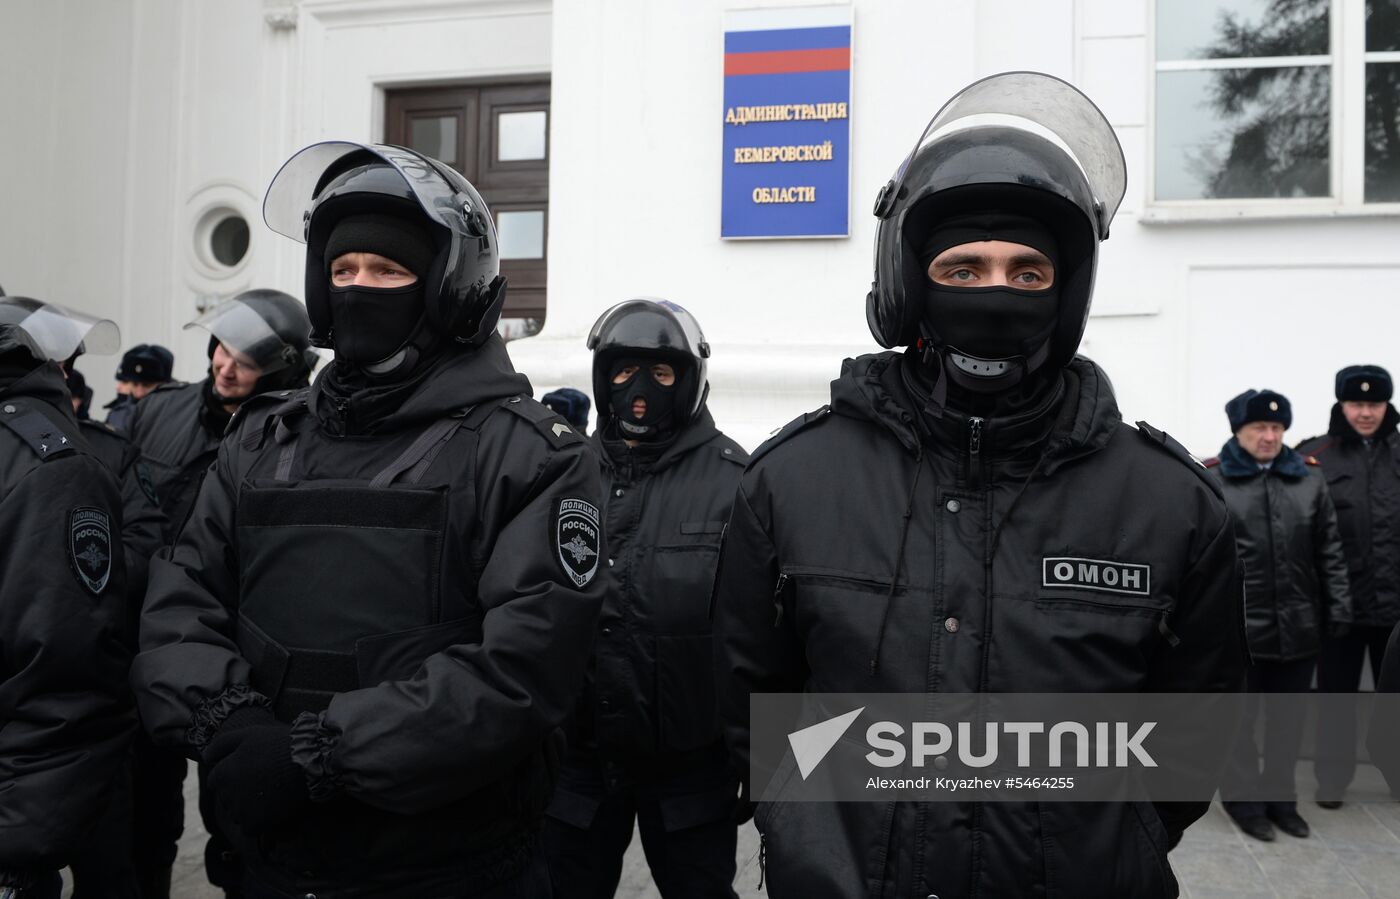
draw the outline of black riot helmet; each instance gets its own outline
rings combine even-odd
[[[1125,191],[1126,171],[1122,150],[1110,125],[1094,103],[1069,83],[1041,72],[1008,72],[976,81],[949,100],[927,125],[914,150],[880,192],[874,211],[877,217],[875,279],[867,299],[867,321],[876,340],[887,348],[923,342],[938,353],[948,349],[936,334],[921,333],[922,295],[929,278],[919,251],[933,231],[948,220],[974,213],[996,212],[1032,219],[1051,233],[1058,243],[1055,279],[1059,300],[1057,319],[1045,342],[1022,362],[1029,370],[1062,368],[1074,357],[1088,319],[1099,242],[1108,237],[1109,225]],[[976,361],[954,356],[953,362],[971,374]]]
[[[102,355],[115,353],[120,345],[120,333],[116,324],[109,319],[99,318],[57,305],[26,297],[0,295],[0,324],[11,324],[24,332],[41,355],[39,359],[66,362],[86,352]]]
[[[585,345],[593,352],[593,387],[595,404],[601,418],[610,407],[610,370],[617,359],[631,356],[668,362],[677,369],[677,382],[684,393],[676,399],[677,427],[681,429],[694,419],[704,405],[708,394],[707,361],[710,355],[710,346],[694,316],[681,306],[665,299],[637,298],[619,303],[605,311],[592,326]]]
[[[199,327],[211,334],[208,349],[210,358],[219,343],[248,356],[262,371],[253,393],[305,386],[318,358],[310,343],[311,326],[305,307],[291,295],[273,289],[252,289],[225,300],[185,326],[186,330]]]
[[[264,202],[264,218],[271,230],[307,244],[306,271],[306,301],[313,328],[312,341],[317,346],[334,347],[329,311],[326,243],[336,223],[347,216],[386,215],[419,221],[432,233],[437,254],[426,272],[414,272],[424,284],[427,322],[436,333],[470,346],[480,345],[494,331],[504,299],[504,280],[499,273],[499,250],[493,218],[482,197],[464,176],[439,161],[402,147],[331,140],[304,148],[285,163],[270,184]]]

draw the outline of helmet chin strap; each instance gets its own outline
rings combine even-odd
[[[949,347],[944,350],[942,361],[944,371],[952,382],[971,392],[990,394],[1007,390],[1022,382],[1029,373],[1029,362],[1024,356],[1016,356],[999,359],[989,359],[966,353],[954,347]]]
[[[937,405],[943,406],[948,381],[969,392],[990,395],[1008,390],[1020,384],[1032,373],[1041,367],[1049,354],[1050,343],[1048,336],[1029,357],[1019,355],[1002,358],[987,358],[968,353],[951,346],[938,348],[925,327],[921,327],[922,361],[947,376],[938,379],[943,389],[937,393]]]

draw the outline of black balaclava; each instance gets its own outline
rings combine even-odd
[[[324,256],[328,268],[337,257],[350,252],[375,253],[397,262],[419,278],[413,284],[395,288],[376,288],[357,286],[329,287],[328,303],[332,327],[332,341],[339,361],[383,375],[411,371],[434,341],[426,317],[425,278],[436,255],[436,246],[426,226],[410,219],[383,214],[362,214],[347,216],[336,223],[327,240]]]
[[[667,440],[675,431],[677,423],[677,404],[686,376],[686,368],[676,360],[625,356],[614,359],[608,370],[609,402],[618,426],[618,434],[621,438],[650,442]],[[675,368],[676,378],[671,386],[662,386],[652,377],[651,366],[663,361]],[[619,384],[612,381],[622,369],[632,365],[638,366],[638,370],[627,380]],[[646,413],[639,419],[632,414],[632,403],[639,397],[646,400]]]
[[[952,217],[938,224],[920,246],[919,259],[924,272],[937,255],[954,246],[996,240],[1026,245],[1046,254],[1057,272],[1050,288],[1035,290],[1004,286],[982,287],[957,287],[926,281],[921,331],[931,342],[952,352],[992,362],[1006,361],[1010,370],[1023,369],[1016,378],[971,378],[945,364],[960,386],[976,392],[996,392],[1011,386],[1038,367],[1037,351],[1043,351],[1057,323],[1059,307],[1059,272],[1058,243],[1049,229],[1031,217],[1003,212],[991,212]]]

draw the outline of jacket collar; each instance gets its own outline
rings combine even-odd
[[[700,409],[687,425],[651,460],[648,469],[653,472],[664,470],[695,449],[714,439],[719,433],[707,406],[702,405]],[[621,440],[614,436],[612,428],[606,425],[598,429],[592,436],[599,457],[610,471],[618,471],[623,461],[618,455],[620,446],[632,453],[637,453],[641,456],[649,455],[645,444],[639,443],[637,447],[627,448]]]
[[[1328,434],[1346,444],[1360,444],[1364,440],[1346,420],[1340,401],[1331,408]],[[1380,426],[1372,439],[1376,441],[1384,441],[1397,433],[1397,428],[1400,424],[1400,414],[1392,403],[1387,403],[1387,409]]]
[[[1287,478],[1303,478],[1307,473],[1307,467],[1302,457],[1291,448],[1285,445],[1279,455],[1268,469],[1260,468],[1259,463],[1243,449],[1237,438],[1233,437],[1222,446],[1219,457],[1220,461],[1219,469],[1222,476],[1235,479],[1252,477],[1267,472],[1271,472]]]
[[[1042,471],[1047,473],[1064,464],[1105,447],[1122,421],[1110,383],[1100,367],[1080,355],[1061,373],[1061,383],[1025,411],[987,419],[984,429],[991,452],[999,456],[1015,455],[1036,444],[1044,445]],[[944,424],[930,430],[925,424],[921,404],[899,374],[900,364],[917,364],[905,354],[893,351],[845,360],[841,376],[832,382],[832,412],[870,421],[889,431],[910,454],[918,454],[923,441],[945,442]],[[955,431],[965,425],[968,417],[949,410],[944,417]]]
[[[428,366],[422,375],[401,383],[375,386],[351,378],[341,379],[331,376],[331,365],[320,373],[311,388],[311,407],[330,433],[391,433],[426,424],[450,414],[490,401],[532,392],[528,379],[515,371],[500,336],[494,335],[476,349],[449,350]]]

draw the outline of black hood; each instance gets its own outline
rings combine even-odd
[[[26,334],[14,327],[0,328],[0,395],[21,395],[39,400],[60,410],[71,412],[71,399],[62,371],[57,362],[41,360],[34,355],[35,347]]]
[[[1000,430],[1024,434],[1026,440],[1045,441],[1045,463],[1040,470],[1047,472],[1066,461],[1097,451],[1108,443],[1122,420],[1108,376],[1093,361],[1078,355],[1059,375],[1063,384],[1062,401],[1046,404],[1036,415],[987,418],[987,433],[994,435]],[[841,376],[831,383],[832,413],[873,422],[889,431],[912,454],[918,454],[921,443],[939,442],[936,432],[930,440],[920,404],[905,385],[899,370],[908,353],[890,351],[844,360]],[[1000,441],[1001,450],[1012,453],[1024,446],[1014,439]],[[956,421],[956,415],[950,409],[949,419]]]
[[[348,383],[337,383],[330,373],[336,366],[329,366],[319,374],[311,389],[311,407],[333,433],[384,433],[404,430],[437,420],[448,414],[487,402],[521,394],[530,395],[533,391],[527,378],[514,370],[503,341],[498,334],[494,334],[476,349],[456,349],[456,344],[425,368],[422,374],[407,381],[381,386],[366,381],[347,390]]]

